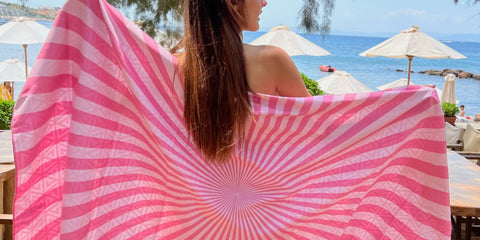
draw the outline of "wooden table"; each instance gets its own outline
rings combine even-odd
[[[450,196],[451,214],[457,218],[454,221],[454,227],[456,239],[461,239],[456,236],[461,236],[461,224],[466,223],[465,232],[465,239],[471,239],[471,230],[472,224],[475,220],[475,217],[480,217],[480,167],[457,153],[452,151],[447,153],[449,173],[450,191]]]
[[[14,162],[13,154],[12,139],[12,135],[10,130],[1,130],[0,133],[0,164],[13,164]]]
[[[12,215],[15,187],[15,168],[13,154],[12,140],[11,131],[7,130],[7,131],[0,131],[0,193],[0,224],[4,224],[3,239],[12,239],[12,225],[13,219]]]

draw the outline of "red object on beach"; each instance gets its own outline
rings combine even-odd
[[[233,145],[231,158],[225,165],[206,162],[191,140],[183,119],[183,88],[175,58],[135,25],[103,0],[69,0],[59,14],[15,106],[12,128],[16,173],[16,189],[14,209],[14,240],[67,239],[375,239],[450,239],[451,228],[448,175],[443,116],[435,90],[420,86],[408,86],[402,89],[361,94],[331,95],[302,98],[250,94],[252,115],[246,124],[244,140]]]
[[[319,68],[321,71],[328,72],[335,72],[336,70],[336,68],[332,67],[329,65],[320,65]]]

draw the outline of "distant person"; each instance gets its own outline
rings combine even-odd
[[[1,96],[0,96],[2,100],[12,100],[12,98],[10,82],[4,82],[4,85],[0,84],[0,92]]]
[[[460,107],[460,112],[459,116],[464,117],[465,117],[465,107],[466,106],[462,105]]]
[[[9,81],[5,81],[4,83],[4,87],[8,90],[10,94],[14,94],[12,93],[12,89],[11,82]]]

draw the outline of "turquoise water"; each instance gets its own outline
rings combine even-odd
[[[296,56],[292,57],[299,70],[314,80],[317,80],[330,74],[319,71],[319,65],[330,65],[338,70],[342,70],[346,71],[373,90],[377,87],[400,78],[408,78],[408,59],[394,59],[382,57],[364,57],[357,55],[370,48],[387,39],[388,38],[331,35],[323,39],[321,35],[303,35],[303,36],[330,52],[332,55],[319,57],[309,56]],[[454,59],[430,59],[414,58],[412,62],[412,68],[411,81],[417,84],[435,84],[439,89],[443,89],[444,77],[415,73],[429,69],[442,70],[447,68],[452,69],[459,69],[473,73],[480,74],[480,42],[442,41],[443,43],[461,53],[467,57],[466,59],[452,60]],[[470,79],[457,79],[456,84],[456,96],[459,103],[465,105],[466,114],[470,116],[480,113],[480,80]],[[264,34],[259,32],[244,32],[244,41],[247,43]],[[397,68],[406,72],[396,72]]]
[[[397,72],[396,69],[401,69],[405,71],[408,69],[408,59],[394,59],[379,57],[372,58],[359,56],[358,54],[383,41],[388,38],[331,35],[323,39],[321,35],[304,35],[306,38],[332,53],[332,55],[319,57],[307,56],[296,56],[292,57],[299,70],[311,78],[317,80],[329,74],[318,70],[319,65],[331,65],[337,69],[346,71],[373,90],[377,87],[400,78],[407,78],[407,72]],[[466,56],[468,58],[459,60],[447,59],[431,59],[413,58],[412,69],[415,73],[411,73],[411,81],[417,84],[435,84],[438,88],[443,89],[444,77],[421,74],[415,72],[431,69],[442,70],[446,68],[459,69],[473,73],[480,74],[480,42],[442,41],[442,42]],[[480,113],[480,80],[470,79],[457,79],[456,84],[456,93],[459,103],[466,106],[466,114],[471,116]],[[22,45],[0,44],[0,61],[10,58],[24,59]],[[42,44],[30,44],[28,48],[28,64],[32,65],[40,50]],[[247,43],[264,34],[263,32],[244,32],[244,39]],[[24,83],[18,81],[15,85],[15,95],[17,98]],[[53,23],[48,21],[38,21],[42,24],[50,28]]]

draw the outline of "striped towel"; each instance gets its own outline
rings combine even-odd
[[[175,67],[176,59],[103,0],[71,0],[66,3],[55,22],[16,105],[12,127],[17,172],[14,211],[14,234],[17,239],[330,239],[449,239],[451,229],[444,125],[439,101],[434,89],[414,86],[387,91],[362,94],[332,95],[304,98],[291,98],[250,94],[253,116],[247,121],[246,140],[234,146],[234,154],[227,164],[219,165],[206,162],[189,138],[183,120],[183,91],[181,81]]]

